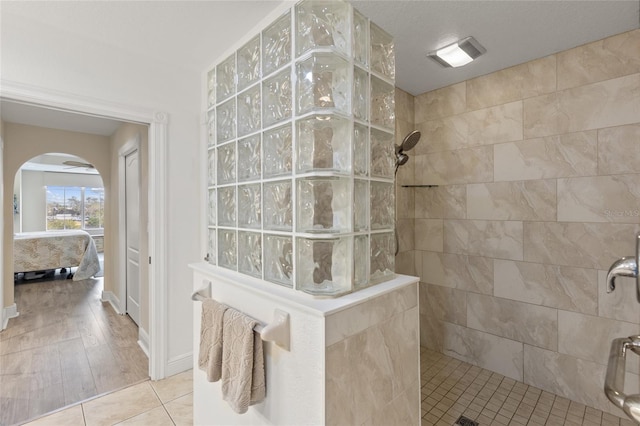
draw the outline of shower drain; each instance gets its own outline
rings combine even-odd
[[[479,424],[478,422],[470,419],[462,415],[457,419],[457,420],[454,425],[455,426],[478,426]]]

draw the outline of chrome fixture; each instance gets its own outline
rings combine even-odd
[[[636,236],[636,251],[635,256],[623,257],[612,264],[607,275],[607,293],[610,293],[615,290],[615,279],[619,276],[636,278],[636,294],[638,302],[640,302],[640,275],[638,272],[638,266],[640,263],[640,231]]]
[[[428,53],[427,56],[446,67],[459,67],[468,64],[486,52],[486,49],[476,40],[472,37],[468,37]]]
[[[395,147],[396,163],[395,173],[397,174],[398,167],[406,164],[410,157],[403,151],[409,151],[415,147],[419,141],[421,136],[420,131],[414,130],[406,136],[401,144]]]
[[[631,336],[626,338],[618,338],[613,340],[611,347],[607,369],[604,389],[607,397],[613,404],[620,408],[631,418],[640,423],[640,394],[626,395],[624,391],[626,355],[629,349],[640,356],[640,336]]]

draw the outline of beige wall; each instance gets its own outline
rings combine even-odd
[[[118,236],[120,231],[119,212],[120,207],[118,193],[119,189],[119,151],[126,143],[139,137],[140,141],[139,159],[140,163],[140,248],[141,285],[140,292],[141,298],[140,327],[147,332],[149,331],[149,291],[148,282],[149,266],[146,260],[149,256],[148,245],[148,126],[127,123],[120,126],[118,130],[111,136],[110,147],[111,181],[110,185],[113,190],[113,195],[110,199],[109,208],[109,216],[113,219],[110,233],[112,237],[108,241],[105,237],[105,269],[111,272],[110,276],[115,278],[119,276],[119,255]],[[105,290],[117,293],[117,279],[105,280]],[[123,308],[126,300],[121,300]]]
[[[105,186],[105,196],[107,206],[112,195],[110,183],[111,169],[109,150],[109,138],[100,136],[37,127],[11,123],[4,123],[3,129],[5,147],[4,151],[3,188],[4,195],[3,226],[3,262],[4,266],[3,275],[3,301],[5,307],[10,306],[14,303],[13,272],[13,191],[15,175],[23,163],[36,156],[50,152],[56,152],[72,154],[85,159],[93,164],[102,176]],[[108,214],[105,218],[105,229],[109,230],[110,220]],[[111,279],[110,271],[105,270],[105,282]],[[105,245],[110,238],[107,231],[105,238]]]
[[[414,121],[424,137],[414,152],[413,184],[439,184],[438,188],[402,189],[398,196],[398,216],[406,241],[413,221],[414,240],[405,243],[405,250],[413,253],[415,271],[421,276],[421,343],[428,347],[600,409],[620,414],[604,397],[603,386],[609,347],[612,338],[640,333],[640,305],[635,300],[633,281],[624,279],[612,295],[605,292],[605,272],[615,259],[634,252],[634,235],[640,227],[640,30],[635,30],[415,97]],[[638,389],[639,362],[629,362],[627,381]],[[400,272],[412,272],[409,262],[399,261]]]

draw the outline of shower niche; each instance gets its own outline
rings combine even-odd
[[[395,125],[394,96],[395,60],[393,38],[346,2],[305,0],[298,3],[243,46],[210,70],[207,75],[208,159],[208,259],[210,263],[276,284],[320,296],[337,296],[394,278],[394,131]]]

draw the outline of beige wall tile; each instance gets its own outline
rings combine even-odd
[[[471,184],[467,186],[467,219],[500,220],[528,220],[551,221],[556,220],[556,180],[533,180],[527,181]]]
[[[524,138],[532,138],[636,123],[640,114],[640,73],[549,94],[524,100]]]
[[[415,97],[415,123],[419,123],[437,118],[454,115],[462,113],[466,111],[466,87],[464,82],[440,89],[425,93]]]
[[[415,217],[415,192],[414,188],[404,188],[396,184],[396,218],[401,219],[411,219]]]
[[[466,185],[449,185],[429,188],[415,188],[415,218],[439,218],[462,219],[466,219]]]
[[[443,250],[443,219],[415,219],[415,248],[418,250],[439,251]]]
[[[395,258],[395,272],[400,274],[407,275],[416,276],[415,261],[415,255],[416,251],[412,250],[413,251],[409,251],[398,253]]]
[[[605,222],[628,223],[640,223],[640,174],[631,174],[629,175],[620,175],[558,179],[558,221],[579,222]]]
[[[326,366],[327,424],[361,424],[369,419],[372,411],[387,404],[412,387],[419,374],[418,321],[418,306],[398,314],[386,321],[327,347],[326,354]]]
[[[415,228],[414,219],[397,219],[396,224],[396,229],[398,240],[398,244],[399,252],[404,252],[414,250],[414,230]]]
[[[415,122],[415,97],[412,95],[396,87],[395,90],[395,108],[396,120],[402,120],[406,122],[413,123]]]
[[[524,345],[524,382],[550,392],[563,395],[567,398],[616,415],[620,415],[620,410],[608,401],[603,390],[606,367],[600,364],[528,345]],[[638,375],[627,373],[625,380],[629,384],[638,386]]]
[[[434,317],[439,320],[465,326],[467,322],[467,311],[466,292],[451,288],[434,285],[428,285],[427,290],[427,300],[429,309]]]
[[[495,181],[508,181],[594,175],[597,173],[598,161],[597,154],[598,146],[596,130],[584,132],[572,133],[567,134],[494,145],[494,175]]]
[[[469,220],[444,220],[444,251],[450,253],[500,258],[504,259],[523,260],[523,223],[516,221],[491,221]]]
[[[597,269],[608,269],[613,262],[626,254],[630,254],[635,250],[633,237],[640,228],[640,226],[627,224],[584,223],[524,222],[524,261]],[[447,234],[445,225],[445,248]]]
[[[497,335],[503,337],[556,351],[558,346],[557,321],[557,310],[551,308],[484,295],[469,293],[467,299],[467,326],[471,328]],[[530,326],[535,323],[535,327]]]
[[[588,315],[560,310],[558,314],[558,337],[559,343],[558,352],[607,366],[608,362],[610,346],[601,343],[611,341],[615,338],[636,335],[640,333],[640,324],[624,322]],[[638,362],[626,362],[627,371],[638,373]]]
[[[598,271],[598,316],[627,322],[640,323],[640,305],[637,300],[636,291],[636,283],[634,278],[620,277],[616,278],[616,288],[612,293],[607,293],[607,288],[606,281],[607,271],[602,270]]]
[[[599,174],[613,174],[640,173],[640,139],[640,124],[633,124],[635,125],[622,126],[598,130],[598,170]]]
[[[455,358],[493,371],[516,380],[523,380],[523,344],[518,342],[453,324],[443,323],[443,353]]]
[[[484,109],[478,110],[464,114],[468,124],[468,146],[485,145],[503,142],[515,141],[523,139],[523,105],[521,101],[517,101]]]
[[[640,72],[640,30],[633,30],[562,52],[557,55],[558,89],[563,89],[578,86]]]
[[[422,253],[422,264],[421,281],[441,286],[449,287],[477,293],[489,294],[493,294],[493,260],[490,258],[424,251],[418,253]]]
[[[450,150],[454,150],[468,147],[468,138],[469,132],[468,123],[466,115],[455,115],[417,123],[416,128],[421,132],[423,140],[416,146],[415,151],[417,155]]]
[[[476,78],[467,81],[467,109],[474,110],[543,94],[550,93],[556,90],[556,56],[552,55]]]
[[[366,329],[380,324],[391,319],[395,316],[412,308],[417,305],[417,289],[416,285],[410,285],[371,300],[365,302],[348,309],[340,311],[334,314],[327,316],[325,328],[326,330],[325,345],[329,346],[359,333]]]
[[[415,380],[413,384],[404,392],[386,405],[375,407],[372,416],[362,425],[369,426],[407,425],[416,425],[420,423],[420,410],[416,409],[420,404],[420,380]]]
[[[490,145],[472,148],[462,149],[454,151],[447,151],[415,156],[416,163],[415,170],[416,184],[428,184],[445,185],[466,183],[489,182],[493,180],[493,149]]]
[[[595,315],[598,311],[597,275],[596,270],[523,262],[518,262],[495,259],[494,264],[494,295],[498,297],[556,308],[580,312]]]
[[[439,352],[443,352],[444,332],[444,323],[436,319],[435,316],[430,313],[428,314],[420,314],[420,345]]]

